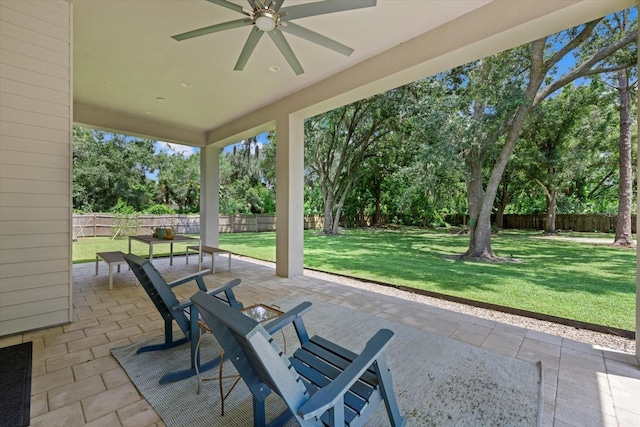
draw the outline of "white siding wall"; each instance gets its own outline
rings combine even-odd
[[[70,3],[58,0],[1,0],[0,5],[0,336],[68,322],[72,320],[71,289],[71,175],[72,107],[72,16]]]

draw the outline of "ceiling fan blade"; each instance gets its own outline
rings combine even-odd
[[[253,52],[258,42],[264,33],[265,32],[261,31],[255,26],[246,41],[242,51],[234,68],[234,70],[238,71],[242,71],[247,62],[249,58]]]
[[[298,60],[284,36],[280,31],[276,30],[276,31],[267,32],[276,45],[293,70],[297,75],[303,74],[304,70]]]
[[[173,39],[179,41],[204,35],[225,30],[251,25],[254,23],[249,19],[240,19],[238,20],[230,21],[223,23],[210,26],[194,30],[184,33],[172,36]]]
[[[207,1],[238,12],[248,16],[250,16],[250,13],[244,10],[241,6],[226,0],[207,0]]]
[[[325,47],[348,57],[353,51],[353,49],[347,46],[327,37],[290,22],[287,22],[287,25],[279,27],[279,30],[296,36]]]
[[[286,17],[287,21],[294,19],[324,14],[356,9],[376,6],[377,0],[351,0],[347,1],[339,0],[325,0],[325,1],[309,3],[283,8],[281,13],[286,13]]]

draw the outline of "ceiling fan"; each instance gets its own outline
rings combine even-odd
[[[291,22],[294,19],[349,10],[375,6],[377,0],[327,0],[295,5],[281,8],[285,0],[247,0],[252,10],[247,10],[237,4],[227,0],[206,0],[242,14],[247,17],[202,28],[172,36],[175,40],[180,41],[230,29],[247,26],[254,26],[241,52],[233,70],[242,71],[264,32],[268,34],[293,70],[297,76],[305,72],[284,36],[283,32],[302,38],[347,56],[352,53],[353,49],[336,41]]]

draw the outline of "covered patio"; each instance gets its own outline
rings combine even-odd
[[[277,277],[273,266],[234,258],[231,272],[222,271],[206,276],[207,287],[212,288],[238,276],[243,282],[236,289],[236,295],[246,305],[273,301],[294,295],[325,301],[385,319],[517,359],[543,363],[543,426],[636,426],[640,418],[637,401],[640,390],[640,373],[631,354],[610,350],[559,336],[456,312],[413,301],[413,296],[398,291],[394,296],[304,275],[291,278]],[[95,276],[93,264],[74,265],[74,321],[66,325],[0,338],[0,347],[33,339],[34,343],[31,426],[109,425],[138,426],[165,425],[158,415],[137,390],[124,370],[110,353],[111,349],[163,335],[163,322],[141,286],[137,286],[133,273],[125,269],[117,274],[113,290],[109,292],[107,272]],[[153,261],[170,281],[197,271],[197,266],[184,263],[179,257],[172,267],[166,257]],[[215,403],[218,398],[215,383],[204,383],[202,392],[211,394]],[[188,287],[179,291],[180,298],[188,298],[196,288]],[[192,378],[183,380],[189,383],[195,396],[196,380]],[[496,402],[486,401],[487,408]],[[219,410],[214,404],[209,410]]]
[[[306,72],[295,77],[268,39],[264,40],[242,73],[232,71],[246,36],[232,31],[178,43],[169,36],[238,17],[230,11],[205,1],[121,2],[85,0],[26,1],[7,0],[0,3],[2,31],[0,87],[2,114],[0,121],[0,346],[34,340],[32,425],[164,425],[111,355],[109,349],[159,335],[162,324],[145,294],[128,271],[120,274],[109,292],[106,274],[94,276],[93,264],[72,266],[72,127],[78,125],[199,147],[201,151],[201,238],[204,245],[218,246],[219,149],[262,131],[277,131],[277,239],[275,268],[233,259],[232,271],[206,277],[209,287],[235,276],[243,280],[237,296],[246,304],[276,300],[289,295],[308,295],[523,360],[544,362],[544,426],[640,425],[638,355],[625,354],[552,335],[453,312],[404,299],[305,276],[303,272],[303,182],[304,118],[638,4],[631,0],[452,1],[448,2],[380,0],[376,7],[307,19],[310,28],[355,47],[354,55],[343,58],[299,40],[291,42]],[[157,266],[170,278],[180,277],[198,267],[157,259]]]

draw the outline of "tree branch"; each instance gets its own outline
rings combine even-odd
[[[534,178],[534,182],[535,180],[543,189],[545,193],[549,199],[551,198],[551,194],[550,192],[545,185],[541,181],[536,178]]]
[[[601,17],[600,19],[588,22],[579,34],[568,42],[567,44],[560,49],[550,58],[545,62],[546,71],[548,71],[558,62],[565,56],[570,52],[587,40],[595,28],[602,19]]]
[[[536,106],[549,95],[562,87],[578,78],[583,77],[591,70],[593,66],[623,47],[633,42],[637,39],[637,29],[631,31],[618,41],[607,46],[595,53],[589,58],[568,73],[561,77],[552,84],[541,89],[536,96],[532,105]],[[551,66],[555,64],[548,61]]]
[[[600,189],[607,180],[608,179],[614,174],[614,171],[610,171],[589,193],[586,198],[589,199],[595,195]]]
[[[616,72],[620,70],[623,70],[630,67],[632,67],[636,64],[633,62],[629,62],[631,63],[627,63],[607,68],[597,68],[586,71],[581,77],[584,77],[596,74],[599,74],[611,72]]]

